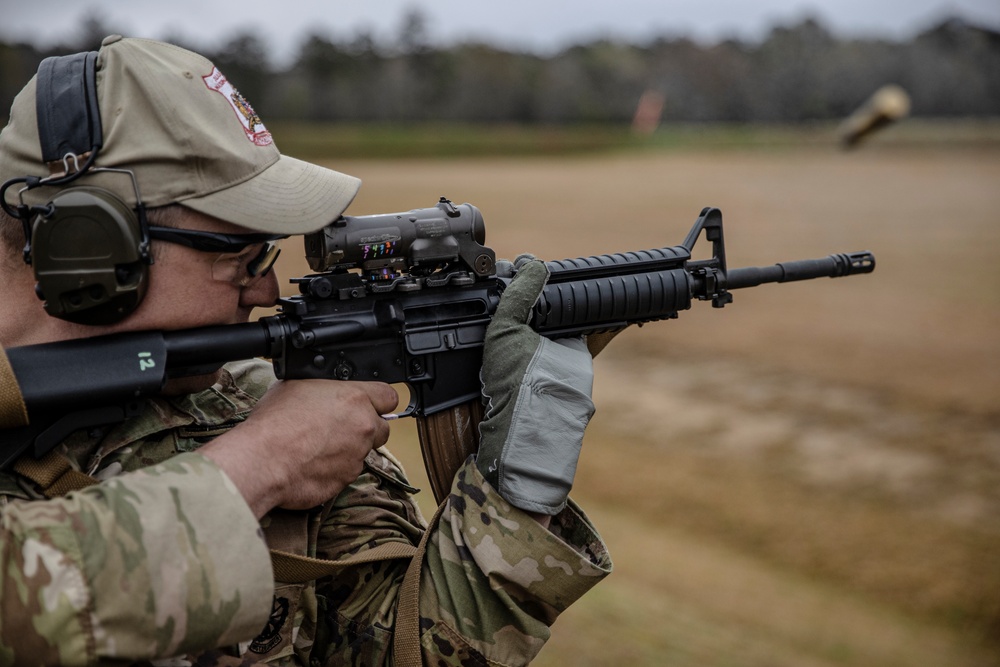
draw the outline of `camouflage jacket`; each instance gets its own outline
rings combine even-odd
[[[408,560],[385,561],[345,568],[341,574],[298,585],[274,581],[266,546],[335,561],[388,542],[418,543],[426,527],[400,465],[383,448],[368,455],[362,475],[339,496],[311,512],[273,511],[258,524],[228,478],[195,450],[210,438],[243,419],[273,379],[267,363],[246,362],[229,366],[223,380],[209,391],[176,399],[150,400],[142,416],[108,429],[77,433],[63,444],[64,453],[82,469],[104,483],[59,499],[41,502],[28,481],[0,474],[0,500],[3,504],[0,531],[0,664],[115,664],[198,665],[390,665],[398,593]],[[470,462],[457,473],[448,503],[429,539],[420,579],[420,631],[425,665],[511,665],[528,663],[542,647],[556,616],[610,572],[607,550],[583,513],[572,502],[546,529],[499,497]]]

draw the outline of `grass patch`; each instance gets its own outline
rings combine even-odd
[[[283,153],[307,160],[368,158],[372,159],[555,156],[620,151],[636,152],[745,149],[768,150],[813,146],[824,147],[837,145],[837,123],[827,122],[791,124],[685,123],[664,124],[649,136],[637,135],[623,124],[548,125],[390,124],[386,123],[350,124],[280,121],[268,123]],[[975,147],[1000,144],[1000,119],[971,120],[931,119],[914,119],[887,128],[868,140],[868,144],[894,147],[940,145]]]
[[[334,124],[281,122],[271,124],[271,130],[283,152],[303,159],[350,158],[388,158],[565,155],[630,148],[636,144],[627,128],[609,125],[564,127],[499,125],[482,126],[435,124],[406,125],[400,124]]]

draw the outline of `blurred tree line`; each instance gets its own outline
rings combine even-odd
[[[705,46],[685,37],[661,37],[642,43],[601,40],[576,45],[551,55],[512,51],[484,43],[434,44],[422,14],[411,11],[391,44],[380,43],[364,31],[343,40],[317,33],[305,37],[291,66],[275,67],[265,40],[258,33],[238,33],[222,44],[207,48],[187,43],[183,36],[167,36],[163,39],[194,49],[211,58],[265,118],[356,122],[439,121],[531,123],[630,122],[642,93],[651,91],[661,97],[663,121],[791,122],[845,117],[883,83],[898,83],[911,95],[913,115],[931,117],[1000,116],[1000,33],[952,18],[906,41],[835,38],[817,19],[773,28],[766,38],[754,43],[732,39]],[[8,110],[12,100],[45,56],[96,48],[104,35],[119,31],[97,18],[87,19],[76,42],[40,49],[28,43],[0,43],[0,109]]]

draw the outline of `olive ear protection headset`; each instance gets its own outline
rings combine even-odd
[[[146,292],[150,263],[148,223],[133,171],[93,166],[104,141],[96,90],[96,51],[45,59],[39,66],[36,81],[36,112],[43,160],[49,167],[49,177],[26,176],[9,180],[0,187],[0,205],[9,215],[22,221],[25,236],[24,261],[33,267],[37,293],[49,315],[80,324],[99,325],[118,323],[137,308]],[[82,185],[61,189],[47,204],[30,206],[23,202],[23,192],[43,186],[65,186],[89,172],[113,172],[131,177],[137,204],[134,210],[110,190]],[[7,188],[22,182],[19,206],[11,206],[6,199]]]

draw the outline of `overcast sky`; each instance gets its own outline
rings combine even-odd
[[[417,7],[428,20],[430,36],[448,43],[461,39],[479,39],[506,46],[550,52],[571,43],[596,36],[614,36],[640,40],[656,34],[687,35],[708,42],[733,35],[752,40],[762,37],[775,23],[790,24],[812,15],[837,34],[906,38],[948,16],[958,16],[970,22],[1000,30],[1000,0],[689,0],[680,3],[667,0],[502,0],[488,3],[474,0],[246,0],[218,2],[207,0],[37,0],[19,4],[17,11],[4,12],[0,33],[7,40],[18,39],[43,44],[71,40],[76,27],[90,14],[127,35],[157,38],[181,34],[197,45],[218,46],[239,30],[250,30],[265,38],[279,62],[290,58],[294,47],[308,32],[347,37],[363,27],[383,41],[398,33],[405,11]]]

